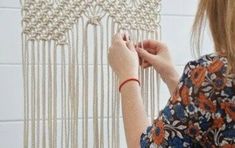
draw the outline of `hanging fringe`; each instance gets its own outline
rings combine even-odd
[[[99,148],[109,147],[116,148],[124,147],[120,144],[120,138],[122,117],[120,107],[120,95],[117,88],[118,80],[116,76],[111,70],[108,64],[107,57],[108,49],[111,44],[111,40],[113,35],[118,32],[129,33],[132,41],[136,44],[146,39],[160,39],[161,29],[159,25],[160,0],[114,1],[109,0],[105,1],[93,0],[20,0],[22,7],[22,59],[24,90],[24,148],[77,148],[79,147],[86,148],[90,147]],[[153,68],[145,70],[139,68],[139,76],[141,79],[142,87],[141,91],[148,116],[152,121],[159,110],[159,98],[160,78]]]

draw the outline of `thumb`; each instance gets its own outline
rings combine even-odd
[[[154,64],[156,59],[155,55],[152,54],[141,48],[136,48],[136,50],[138,54],[142,59],[147,61],[151,64],[153,65]]]
[[[128,48],[132,51],[135,51],[135,49],[134,45],[132,41],[128,41],[126,44]]]

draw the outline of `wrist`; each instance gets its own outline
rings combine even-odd
[[[170,78],[166,80],[168,81],[165,81],[166,84],[168,88],[170,93],[173,94],[173,93],[179,82],[179,77],[177,76],[173,77]]]
[[[178,83],[179,79],[179,77],[177,76],[173,76],[175,77],[171,77],[166,80],[165,81],[165,82],[167,85],[174,84]]]
[[[129,75],[121,76],[119,79],[119,85],[125,81],[129,79],[139,79],[138,74],[127,74]]]
[[[124,90],[124,87],[126,87],[132,84],[133,86],[133,84],[138,85],[140,86],[140,82],[139,79],[135,78],[129,78],[121,82],[120,81],[119,90],[120,93],[123,88]]]

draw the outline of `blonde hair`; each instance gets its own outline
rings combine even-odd
[[[200,54],[200,49],[202,41],[202,36],[205,26],[206,22],[208,22],[211,33],[213,39],[215,50],[215,51],[219,53],[223,53],[227,58],[228,60],[228,71],[234,71],[235,69],[235,0],[200,0],[199,4],[192,30],[192,37],[191,39],[194,51],[199,54]]]

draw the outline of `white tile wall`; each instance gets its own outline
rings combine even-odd
[[[1,0],[0,3],[0,7],[5,8],[5,7],[12,8],[19,8],[20,6],[20,0]]]
[[[23,113],[23,90],[21,64],[21,45],[20,34],[21,30],[20,21],[21,17],[19,0],[0,0],[0,148],[22,148],[22,137],[23,125],[22,121]],[[168,44],[178,71],[181,73],[186,62],[192,59],[190,52],[189,40],[190,36],[191,27],[196,9],[198,0],[162,0],[162,18],[161,22],[162,28],[162,41]],[[161,108],[163,108],[169,97],[169,94],[166,86],[162,83],[161,94]],[[206,37],[204,44],[205,53],[212,49],[210,38]],[[122,129],[121,140],[125,148],[125,139]]]
[[[20,17],[21,19],[20,9],[2,8],[0,6],[0,20],[1,18],[0,25],[0,39],[1,43],[0,58],[0,63],[3,64],[10,64],[14,63],[14,64],[22,62],[21,61],[21,38],[20,34],[21,32]]]
[[[170,0],[163,0],[161,1],[162,3],[162,14],[164,15],[168,15],[185,16],[194,16],[195,12],[196,12],[198,0],[176,0],[178,1]]]

